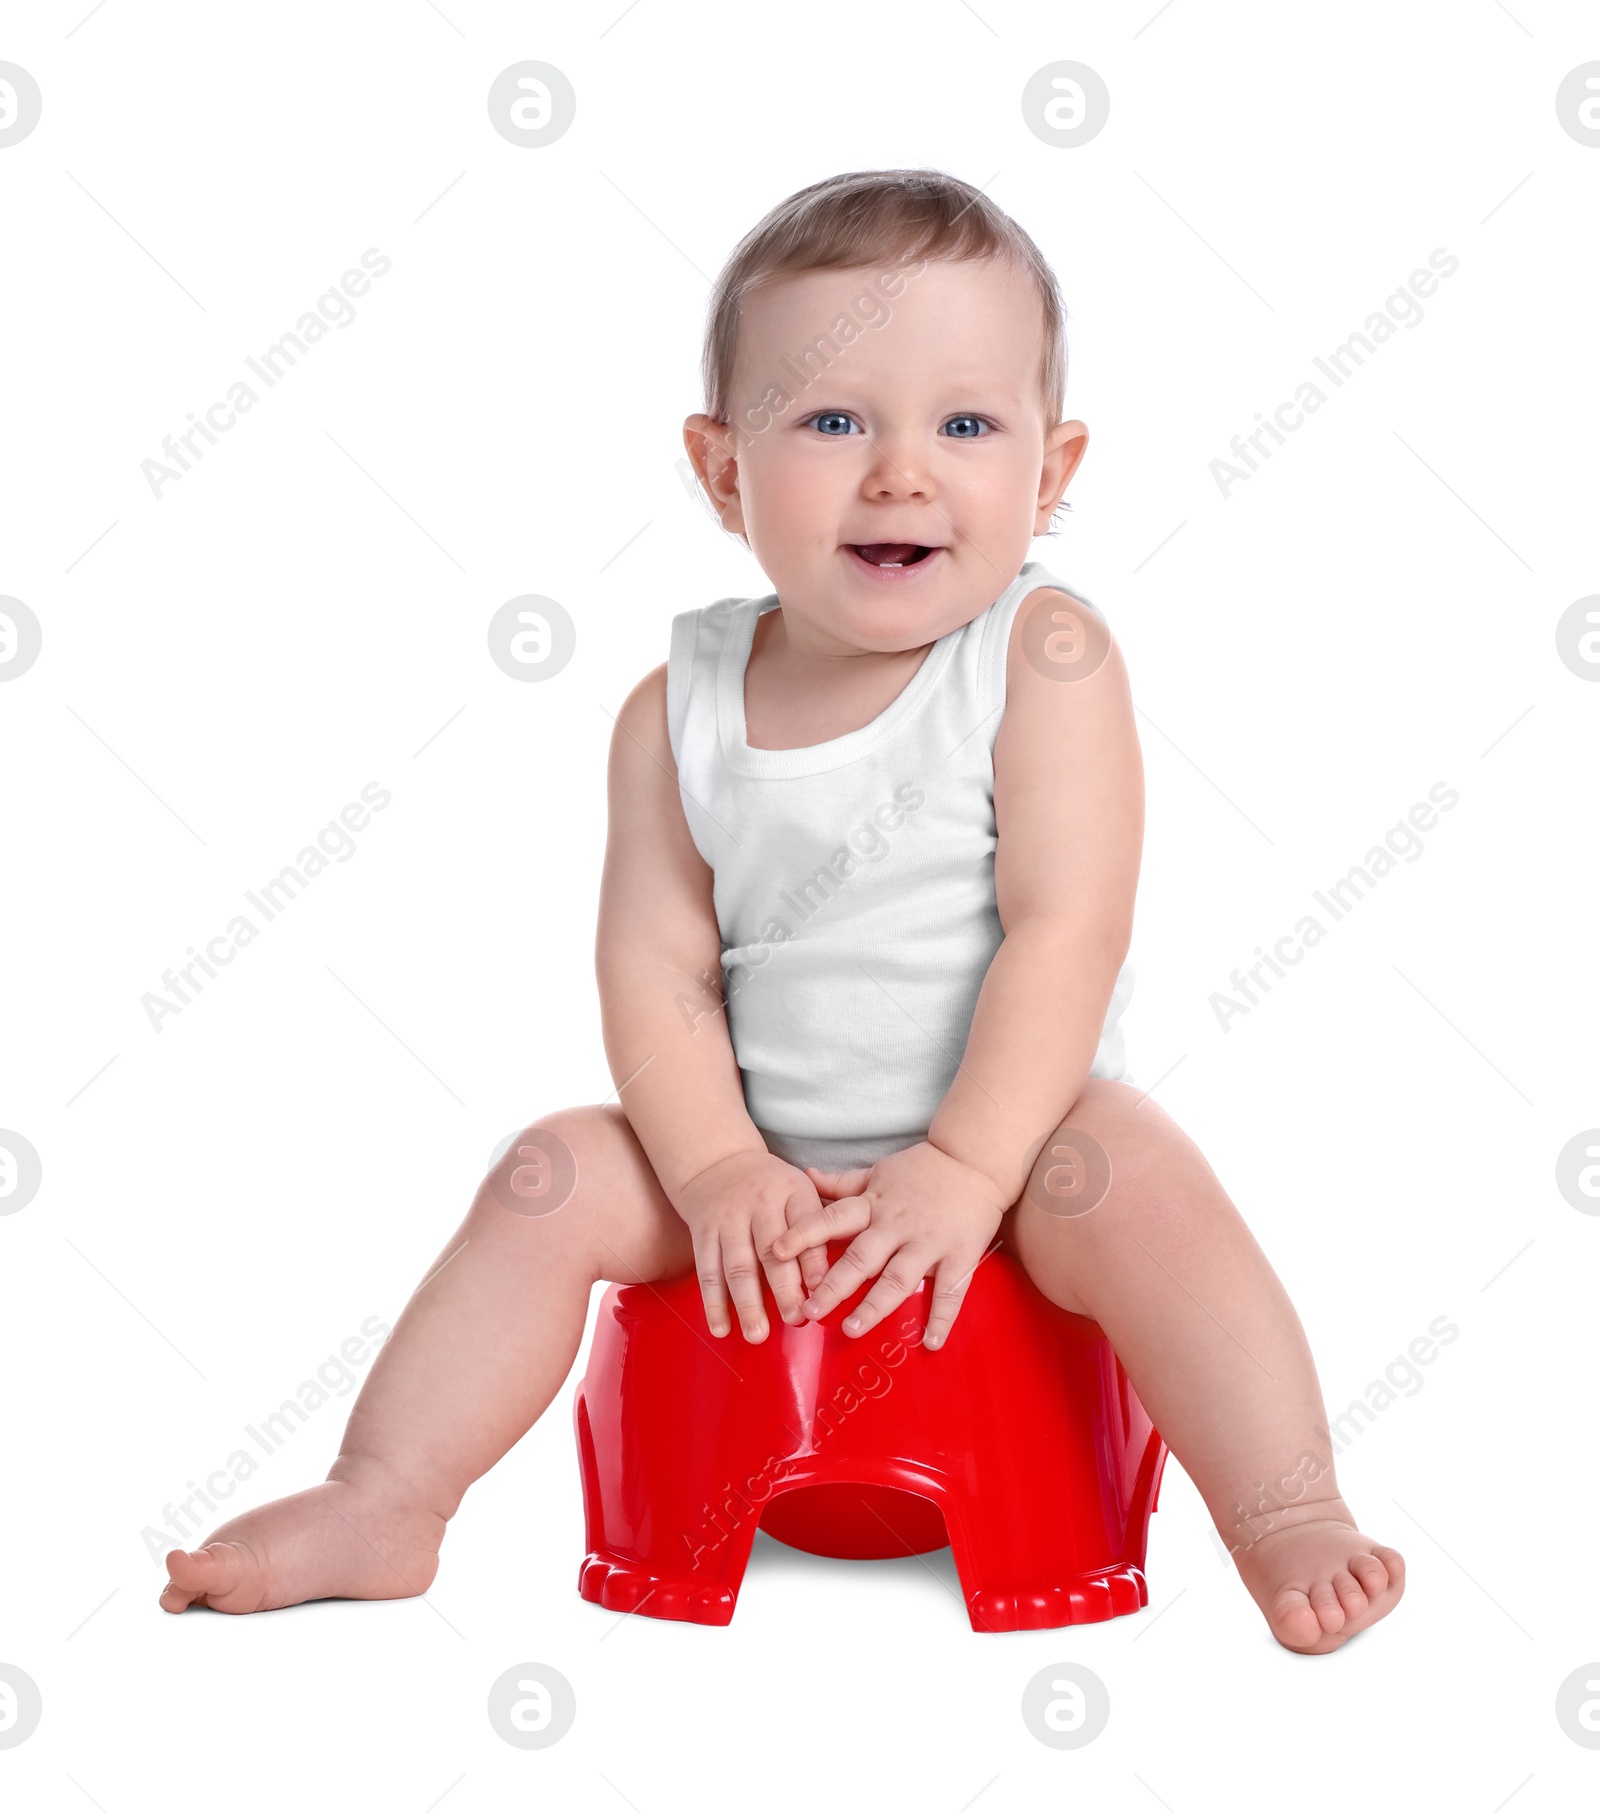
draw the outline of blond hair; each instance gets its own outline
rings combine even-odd
[[[705,411],[717,421],[728,422],[741,313],[745,298],[756,285],[785,275],[895,263],[1008,258],[1031,280],[1042,305],[1044,336],[1039,381],[1047,429],[1061,419],[1066,383],[1065,310],[1054,273],[1029,235],[979,189],[957,177],[931,168],[845,172],[798,190],[777,205],[740,240],[716,280],[709,305],[702,359]]]

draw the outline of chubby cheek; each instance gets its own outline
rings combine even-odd
[[[835,461],[829,466],[801,457],[787,456],[776,448],[754,453],[744,474],[747,518],[753,522],[757,534],[775,547],[832,549],[840,532],[840,524],[855,495],[857,480],[848,472],[844,461]]]
[[[959,508],[967,520],[965,525],[974,538],[994,538],[1002,541],[1019,534],[1031,538],[1036,510],[1040,463],[1020,447],[1006,450],[1003,456],[992,455],[981,464],[971,461],[947,487],[951,509]]]
[[[860,520],[863,497],[875,503],[872,460],[848,458],[841,449],[782,440],[783,429],[776,426],[754,443],[740,463],[746,521],[755,539],[765,543],[773,554],[827,554],[834,551],[847,523]],[[979,458],[964,450],[931,460],[926,475],[935,508],[950,528],[949,542],[967,541],[984,550],[1000,550],[1033,537],[1039,476],[1038,455],[1020,444],[984,450]]]

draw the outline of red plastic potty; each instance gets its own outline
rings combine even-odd
[[[757,1525],[787,1545],[823,1556],[872,1560],[951,1547],[974,1631],[1054,1628],[1136,1612],[1149,1601],[1142,1564],[1166,1450],[1099,1325],[1050,1303],[1011,1256],[996,1249],[978,1267],[943,1349],[921,1347],[929,1281],[875,1328],[852,1338],[838,1327],[868,1287],[816,1324],[785,1326],[763,1280],[770,1332],[762,1344],[709,1334],[695,1272],[666,1283],[608,1287],[574,1408],[589,1551],[579,1573],[581,1596],[612,1610],[715,1625],[730,1623]],[[830,1265],[849,1242],[829,1245]]]

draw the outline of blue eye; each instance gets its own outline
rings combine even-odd
[[[828,438],[848,438],[852,435],[861,432],[851,415],[842,411],[824,411],[807,418],[802,425],[811,427]],[[993,432],[993,424],[983,417],[969,413],[956,416],[945,424],[945,429],[955,429],[950,438],[977,439]]]

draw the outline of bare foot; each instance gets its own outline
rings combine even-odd
[[[1296,1507],[1307,1516],[1287,1522],[1234,1550],[1234,1563],[1280,1645],[1300,1653],[1321,1654],[1334,1650],[1390,1612],[1404,1593],[1404,1560],[1395,1549],[1374,1543],[1357,1529],[1341,1498],[1325,1505]]]
[[[222,1525],[208,1542],[195,1552],[175,1548],[165,1557],[169,1580],[158,1603],[173,1614],[195,1604],[235,1615],[273,1609],[319,1598],[387,1599],[424,1593],[435,1578],[446,1519],[416,1502],[399,1477],[379,1463],[354,1463],[343,1455],[334,1465],[339,1477],[241,1514]]]

